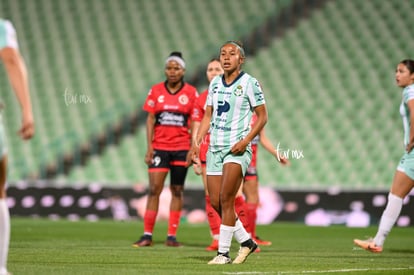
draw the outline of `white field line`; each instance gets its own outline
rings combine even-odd
[[[291,275],[300,274],[312,274],[333,273],[349,273],[361,271],[395,271],[410,270],[414,270],[414,267],[409,267],[405,268],[364,268],[346,269],[342,269],[320,270],[314,270],[292,271],[286,271],[264,272],[258,272],[254,271],[248,272],[223,272],[223,274],[236,275],[241,275],[262,274],[271,274],[282,275],[287,274]]]

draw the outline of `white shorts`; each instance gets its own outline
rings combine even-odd
[[[207,157],[206,174],[209,175],[222,175],[223,165],[230,162],[237,163],[241,165],[242,171],[243,176],[244,176],[252,158],[252,153],[249,147],[244,153],[239,155],[235,155],[230,152],[230,149],[226,150],[211,152],[210,149],[207,153]]]

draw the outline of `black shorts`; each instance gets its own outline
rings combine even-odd
[[[150,173],[159,172],[171,172],[170,178],[171,182],[170,185],[184,185],[188,167],[186,165],[186,159],[188,151],[186,150],[174,151],[170,151],[160,150],[154,149],[154,152],[152,164],[148,166],[148,170]]]

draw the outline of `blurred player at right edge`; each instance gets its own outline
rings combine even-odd
[[[388,196],[388,202],[382,214],[377,232],[374,238],[366,240],[354,239],[354,244],[368,251],[375,253],[382,253],[384,242],[397,220],[401,212],[403,204],[403,200],[410,192],[414,186],[414,130],[413,126],[414,120],[414,60],[409,59],[405,59],[398,64],[395,73],[395,78],[397,86],[403,88],[402,93],[402,101],[399,110],[403,121],[404,139],[405,152],[403,154],[395,172],[393,181]]]
[[[21,107],[22,121],[21,127],[17,134],[24,140],[30,139],[34,134],[34,122],[29,92],[26,67],[23,59],[19,52],[16,32],[11,22],[0,18],[0,57],[6,69],[12,88]],[[6,200],[6,184],[7,162],[7,150],[4,127],[2,121],[1,113],[0,115],[0,201],[0,275],[9,274],[7,270],[7,261],[10,237],[10,218],[9,211]],[[0,112],[2,112],[3,106],[0,106]]]
[[[194,163],[193,167],[196,174],[201,175],[204,187],[205,193],[205,208],[211,234],[213,238],[212,243],[205,249],[208,251],[216,251],[218,248],[218,243],[220,228],[221,220],[219,215],[214,209],[211,205],[210,198],[207,187],[206,164],[206,156],[208,148],[210,138],[208,132],[204,138],[204,142],[200,145],[200,149],[199,162]],[[192,119],[194,122],[192,137],[196,138],[198,128],[203,117],[205,112],[207,95],[208,95],[208,90],[203,91],[195,102],[194,109]],[[208,84],[215,76],[223,74],[223,70],[220,63],[219,59],[214,58],[208,63],[206,73]]]
[[[252,149],[252,161],[247,169],[246,174],[244,178],[243,188],[243,192],[246,198],[248,224],[249,226],[248,232],[249,232],[258,245],[268,246],[272,243],[269,241],[260,239],[256,234],[256,229],[257,209],[259,205],[260,201],[259,194],[259,185],[257,169],[257,162],[258,142],[270,153],[275,157],[277,161],[281,164],[285,166],[290,164],[289,160],[281,155],[280,155],[267,136],[266,137],[265,128],[260,131],[259,135],[254,138],[251,143]],[[252,128],[256,120],[256,116],[253,114],[251,122]]]

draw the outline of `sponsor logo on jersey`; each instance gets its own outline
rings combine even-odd
[[[214,85],[212,89],[214,94],[218,93],[218,87],[219,89],[218,84],[212,84]]]
[[[177,113],[174,113],[165,111],[157,115],[157,124],[168,126],[179,126],[181,127],[186,126],[187,122],[187,119],[185,115]]]
[[[222,113],[227,112],[228,112],[230,108],[230,104],[226,101],[219,101],[218,103],[218,107],[217,112],[218,116],[221,116]]]
[[[180,107],[177,105],[171,105],[165,104],[163,107],[163,109],[168,110],[178,110]]]
[[[157,100],[159,103],[163,103],[165,99],[165,97],[166,96],[162,95],[158,97]]]
[[[178,99],[181,104],[184,105],[188,104],[189,100],[189,98],[185,95],[181,95]]]

